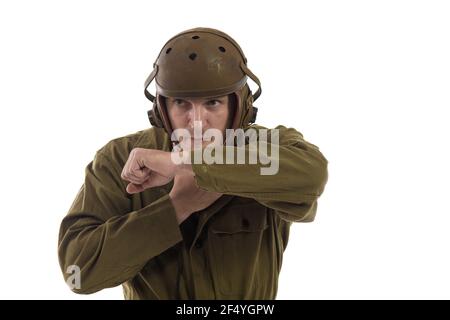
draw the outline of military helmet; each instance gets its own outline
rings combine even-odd
[[[234,117],[231,123],[232,129],[243,128],[249,124],[255,122],[257,110],[252,103],[261,95],[261,85],[259,79],[247,68],[247,60],[242,50],[236,41],[223,32],[216,29],[199,27],[187,30],[177,34],[166,42],[153,65],[153,70],[146,80],[144,92],[146,97],[153,103],[153,108],[147,112],[150,122],[153,126],[163,128],[171,135],[172,129],[167,114],[165,103],[165,96],[181,98],[196,97],[215,97],[224,95],[233,94],[235,103]],[[247,75],[258,85],[257,91],[253,95],[247,83]],[[155,79],[156,97],[148,91],[148,86]]]

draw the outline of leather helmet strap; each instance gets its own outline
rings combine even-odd
[[[152,102],[156,101],[155,100],[155,96],[152,95],[147,89],[148,87],[155,77],[158,71],[158,65],[154,64],[154,68],[152,72],[150,74],[145,81],[144,86],[144,93],[147,98],[148,99]]]
[[[258,86],[258,90],[253,95],[253,99],[255,102],[257,98],[261,95],[262,91],[261,87],[261,83],[257,76],[242,62],[241,63],[241,67],[245,74],[249,76]]]

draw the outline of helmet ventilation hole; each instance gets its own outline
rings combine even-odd
[[[227,50],[223,47],[221,46],[217,48],[222,52],[225,52]]]
[[[196,35],[191,37],[193,38],[191,39],[199,39],[200,37]]]
[[[172,49],[173,48],[169,48],[166,50],[166,54],[170,53],[170,52]]]
[[[197,56],[197,54],[195,53],[191,53],[189,56],[189,57],[191,60],[195,60],[195,59]]]

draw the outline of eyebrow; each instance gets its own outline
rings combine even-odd
[[[208,100],[219,99],[223,99],[227,96],[215,96],[217,97],[212,97],[205,99]]]
[[[224,95],[226,96],[222,96],[210,97],[202,99],[202,100],[207,101],[218,99],[224,99],[228,96]],[[186,98],[180,97],[169,97],[170,99],[174,100],[178,99],[187,101],[186,100]]]

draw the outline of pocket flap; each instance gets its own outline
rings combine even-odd
[[[212,222],[210,228],[213,233],[231,234],[241,232],[254,232],[261,231],[267,228],[267,215],[266,208],[255,201],[254,202],[234,204],[227,206],[223,213]]]

